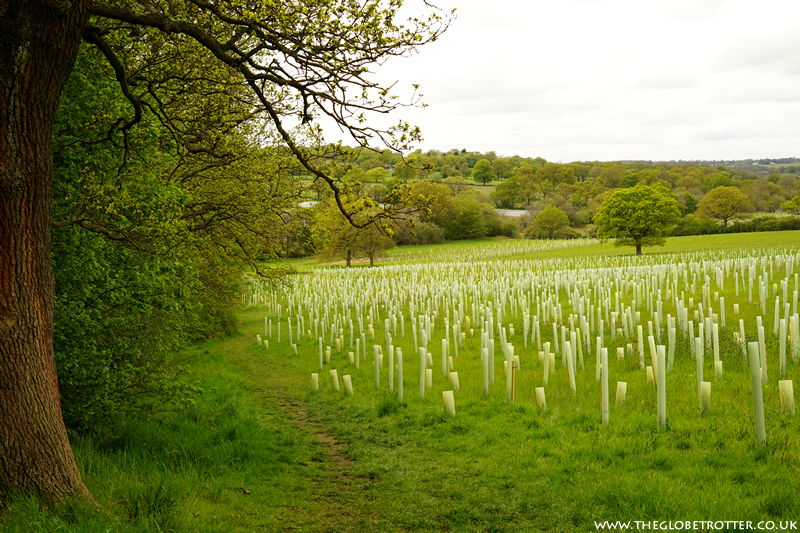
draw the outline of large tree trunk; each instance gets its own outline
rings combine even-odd
[[[51,138],[55,112],[61,91],[72,69],[88,14],[88,2],[84,0],[0,0],[0,187],[0,500],[4,489],[33,491],[46,499],[58,499],[73,495],[90,497],[78,471],[62,419],[52,341],[54,281],[50,266],[50,227],[53,169]]]

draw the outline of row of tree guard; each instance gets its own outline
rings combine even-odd
[[[551,359],[559,355],[569,374],[571,389],[577,393],[574,373],[585,369],[585,356],[594,356],[597,381],[602,382],[603,422],[608,420],[608,349],[636,351],[640,368],[651,371],[658,395],[658,424],[666,424],[664,400],[666,374],[671,370],[677,348],[697,361],[698,398],[703,406],[711,390],[702,377],[703,359],[713,354],[715,369],[721,371],[719,335],[727,335],[741,346],[743,358],[757,356],[758,384],[768,383],[767,330],[778,342],[778,374],[786,375],[787,352],[796,363],[800,354],[798,323],[798,275],[793,271],[800,260],[799,252],[783,250],[757,250],[732,253],[696,253],[666,256],[499,261],[431,262],[351,270],[324,269],[303,277],[283,293],[273,292],[253,279],[247,281],[243,300],[266,309],[264,337],[280,343],[284,324],[288,343],[296,349],[296,342],[313,342],[318,345],[320,371],[333,353],[348,349],[356,370],[367,357],[368,342],[381,335],[381,342],[373,345],[375,385],[379,387],[384,352],[389,358],[389,387],[393,386],[397,369],[398,396],[402,399],[402,347],[411,348],[420,359],[420,395],[424,395],[432,360],[430,346],[440,336],[443,377],[452,373],[452,357],[458,358],[467,338],[479,337],[480,355],[485,395],[494,382],[495,355],[498,348],[505,364],[508,400],[513,394],[513,373],[523,365],[542,365],[542,388],[535,393],[543,407]],[[764,324],[769,299],[774,297],[774,314],[768,331]],[[517,333],[514,324],[522,324],[522,347],[510,344]],[[727,318],[731,312],[738,318],[738,328],[728,327]],[[344,387],[352,392],[352,382]]]

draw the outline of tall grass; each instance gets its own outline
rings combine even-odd
[[[312,481],[327,478],[331,465],[317,459],[325,456],[318,443],[306,432],[300,431],[281,409],[277,399],[251,389],[241,371],[226,360],[225,354],[239,346],[236,337],[225,342],[215,341],[185,353],[180,362],[193,366],[192,380],[205,390],[193,408],[157,419],[132,421],[113,443],[99,447],[87,439],[74,442],[73,447],[83,478],[100,507],[77,501],[45,506],[30,495],[16,494],[6,504],[0,517],[0,531],[48,532],[59,531],[107,532],[197,531],[202,532],[235,531],[277,531],[284,522],[302,524],[312,519],[315,498]]]

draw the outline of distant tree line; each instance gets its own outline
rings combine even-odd
[[[638,184],[652,185],[658,182],[675,194],[686,213],[691,213],[703,196],[716,187],[733,185],[747,195],[756,211],[769,212],[780,209],[781,204],[800,194],[800,183],[797,178],[800,168],[800,160],[790,158],[732,161],[729,166],[698,162],[600,161],[577,161],[569,163],[553,163],[540,157],[498,156],[493,150],[485,153],[467,151],[463,149],[418,151],[402,156],[389,150],[377,151],[360,149],[354,151],[347,174],[374,190],[372,194],[378,197],[396,185],[424,181],[443,182],[449,178],[463,178],[471,185],[493,185],[495,190],[486,193],[493,205],[499,208],[525,208],[539,202],[554,205],[569,215],[573,224],[584,225],[602,201],[603,194],[618,188],[631,188]],[[761,162],[772,163],[765,166]]]
[[[683,235],[738,231],[758,231],[795,228],[796,221],[759,218],[745,220],[752,213],[782,212],[796,215],[798,210],[791,202],[800,195],[800,161],[793,158],[733,161],[727,166],[713,162],[665,162],[631,161],[553,163],[539,157],[499,156],[494,152],[471,152],[464,149],[417,151],[404,156],[385,150],[357,149],[338,171],[351,182],[353,194],[365,193],[377,203],[397,203],[402,195],[391,194],[399,189],[407,195],[403,200],[415,213],[410,221],[396,220],[391,236],[394,244],[433,243],[443,241],[498,236],[534,238],[570,238],[595,235],[596,214],[603,203],[613,192],[643,186],[663,190],[676,200],[679,217],[674,220],[674,235]],[[332,233],[307,231],[298,238],[294,232],[289,239],[295,243],[285,249],[288,257],[325,251],[325,257],[331,257],[331,249],[324,236]],[[527,209],[530,214],[511,220],[498,216],[495,208]],[[323,201],[329,189],[311,184],[310,196]]]

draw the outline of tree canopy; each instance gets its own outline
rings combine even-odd
[[[341,170],[352,149],[326,143],[318,119],[325,115],[362,146],[375,137],[397,151],[420,139],[419,129],[401,120],[390,128],[374,129],[369,116],[420,103],[416,89],[405,102],[371,78],[373,66],[395,56],[405,56],[439,37],[453,18],[433,11],[400,24],[397,18],[401,0],[354,2],[342,0],[219,3],[202,0],[135,2],[126,0],[55,2],[40,0],[11,0],[0,11],[0,125],[0,341],[0,493],[7,489],[31,490],[49,500],[74,495],[90,498],[75,465],[61,414],[53,342],[54,283],[51,268],[51,224],[68,232],[73,245],[90,233],[146,253],[174,252],[184,241],[202,240],[213,265],[215,248],[241,251],[238,260],[256,257],[263,249],[254,236],[263,232],[263,220],[283,215],[276,207],[293,192],[283,184],[299,169],[329,186],[335,203],[349,222],[366,227],[377,216],[392,216],[392,203],[383,214],[369,197],[345,204],[357,184]],[[83,40],[106,62],[126,105],[99,109],[97,128],[64,128],[59,134],[75,138],[62,146],[83,146],[83,154],[61,149],[57,165],[75,179],[54,214],[54,169],[52,142],[58,104]],[[147,164],[148,146],[161,161]],[[100,82],[96,91],[112,90],[110,85]]]
[[[551,194],[555,192],[559,184],[575,184],[575,175],[574,168],[568,165],[553,163],[546,163],[543,167],[537,174],[537,178],[541,193],[544,197],[549,193]]]
[[[721,186],[713,189],[706,194],[698,203],[696,212],[700,217],[711,218],[721,221],[725,229],[730,220],[743,214],[744,213],[753,211],[753,207],[748,197],[737,188],[732,186]]]
[[[355,227],[346,219],[336,205],[329,201],[317,206],[320,225],[323,229],[321,238],[324,243],[319,257],[326,260],[345,258],[346,267],[350,267],[354,258],[365,256],[370,259],[370,266],[374,266],[374,259],[385,250],[394,246],[394,241],[383,233],[375,223],[361,227]],[[369,216],[364,213],[358,216]]]
[[[790,213],[794,216],[800,215],[800,195],[794,197],[790,200],[782,204],[781,204],[780,208]]]
[[[492,152],[471,152],[451,149],[446,151],[432,149],[425,152],[418,150],[405,155],[405,159],[415,161],[416,174],[410,174],[409,183],[426,175],[433,181],[454,177],[467,179],[473,176],[473,168],[477,161],[485,159],[503,170],[502,180],[495,191],[495,202],[500,206],[523,208],[538,201],[548,202],[552,200],[574,220],[573,214],[564,202],[564,197],[582,212],[580,219],[589,220],[602,199],[594,199],[607,191],[622,187],[629,188],[638,184],[653,185],[659,184],[671,190],[687,208],[687,214],[692,212],[691,198],[699,199],[718,186],[735,186],[749,197],[757,211],[775,211],[783,203],[800,193],[800,179],[796,176],[797,165],[783,166],[768,179],[769,167],[756,165],[754,161],[705,162],[666,162],[632,161],[623,162],[579,161],[563,164],[551,163],[540,157],[498,156]],[[402,154],[355,148],[351,161],[368,170],[379,161],[387,165],[397,165],[403,158]],[[419,172],[423,165],[429,165],[430,171]]]
[[[409,187],[409,197],[410,205],[417,210],[419,219],[424,222],[432,222],[442,227],[446,226],[455,215],[457,210],[456,202],[453,200],[450,188],[446,185],[423,181],[415,183]]]
[[[401,161],[394,167],[393,176],[398,179],[402,181],[404,184],[408,182],[408,180],[412,180],[418,175],[414,167],[411,163],[405,161]]]
[[[531,225],[526,232],[526,237],[544,237],[550,239],[555,238],[559,232],[570,225],[569,219],[565,213],[559,209],[553,206],[549,206],[535,216]]]
[[[657,186],[653,187],[638,184],[636,187],[618,190],[607,197],[599,207],[594,217],[594,223],[598,237],[615,239],[615,246],[635,246],[637,255],[641,253],[642,246],[664,245],[666,237],[681,215],[677,201],[668,191]]]
[[[462,197],[457,200],[458,210],[447,226],[447,237],[452,240],[483,238],[486,234],[486,222],[481,210],[481,206],[475,199],[467,197]]]
[[[495,177],[495,173],[491,163],[486,159],[481,159],[476,162],[472,171],[472,177],[475,182],[481,181],[485,186],[488,181],[493,181]]]

